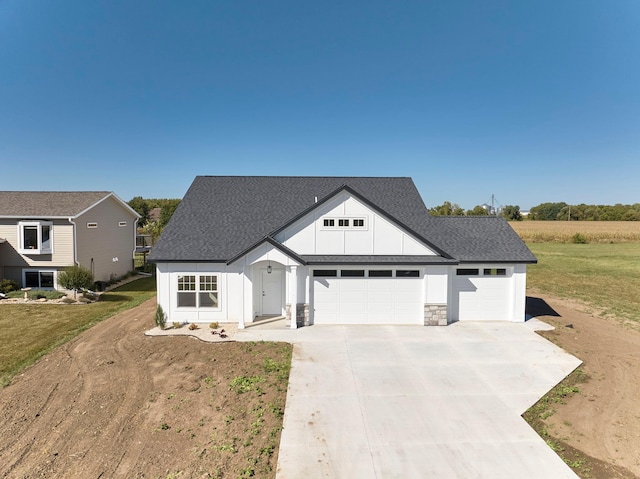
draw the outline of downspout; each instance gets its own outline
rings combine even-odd
[[[137,225],[138,219],[137,217],[134,221],[133,226],[134,224],[133,233],[133,244],[134,246],[132,254],[132,266],[131,271],[135,272],[135,259],[137,240]]]
[[[72,217],[69,217],[68,220],[73,227],[73,261],[75,265],[80,266],[78,259],[77,246],[77,226],[75,222],[73,221]]]

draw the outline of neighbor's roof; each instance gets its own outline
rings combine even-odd
[[[64,192],[60,191],[0,191],[0,217],[11,217],[22,218],[35,217],[39,218],[70,217],[76,216],[111,195],[129,209],[128,205],[111,192],[105,191]],[[131,210],[132,214],[138,214]]]
[[[520,247],[524,245],[504,220],[482,223],[500,225],[494,227],[475,224],[474,218],[469,218],[471,231],[465,232],[453,222],[433,221],[411,178],[401,177],[224,177],[198,176],[193,182],[149,256],[149,261],[200,261],[227,262],[246,251],[343,189],[347,189],[420,238],[445,259],[463,259],[456,256],[456,252],[466,257],[475,250],[478,254],[478,260],[495,261],[536,261],[532,254],[526,258]],[[475,240],[473,232],[488,238]],[[436,257],[423,258],[430,263],[437,262]],[[491,251],[490,244],[501,246]],[[411,258],[413,263],[420,258]],[[472,244],[463,245],[466,240]],[[321,261],[328,258],[315,258]]]

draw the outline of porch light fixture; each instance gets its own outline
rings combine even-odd
[[[272,267],[270,263],[270,261],[267,267],[267,273],[270,274],[272,273]]]

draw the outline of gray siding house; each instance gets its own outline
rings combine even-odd
[[[0,278],[13,279],[23,286],[41,289],[57,289],[57,272],[75,263],[92,271],[96,281],[107,281],[112,277],[119,277],[132,270],[138,214],[112,192],[17,192],[5,191],[0,193]]]

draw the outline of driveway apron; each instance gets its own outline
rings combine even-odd
[[[580,361],[534,333],[530,324],[487,322],[470,322],[441,327],[394,326],[316,326],[292,330],[242,330],[235,337],[239,340],[270,340],[294,342],[294,352],[278,461],[277,479],[354,478],[439,478],[578,478],[573,472],[520,417],[523,412],[579,365]]]

